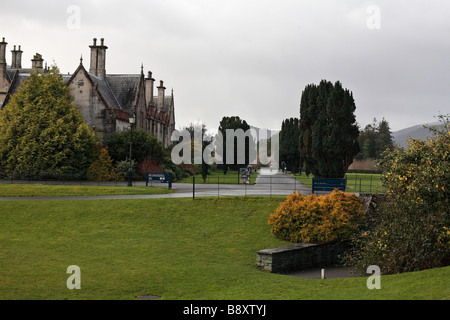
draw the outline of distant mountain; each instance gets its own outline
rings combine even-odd
[[[429,129],[424,127],[425,126],[429,127],[432,126],[442,126],[442,123],[438,122],[430,123],[412,126],[392,133],[395,144],[401,147],[407,147],[408,143],[407,141],[409,138],[416,139],[426,140],[428,136],[432,137],[433,133]]]

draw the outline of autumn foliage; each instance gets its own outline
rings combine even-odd
[[[380,164],[383,169],[382,181],[386,191],[386,200],[378,203],[373,213],[374,219],[369,219],[370,225],[354,242],[355,251],[351,258],[351,264],[360,269],[365,269],[367,265],[374,264],[380,266],[382,273],[387,274],[415,271],[449,265],[450,261],[450,203],[449,199],[450,181],[450,116],[442,116],[442,125],[438,128],[430,128],[430,137],[426,140],[409,140],[408,148],[395,150],[385,154]]]
[[[114,167],[112,163],[112,160],[108,152],[107,147],[101,147],[100,144],[97,148],[97,158],[92,162],[87,171],[87,179],[95,181],[118,181],[122,178],[121,174],[116,172]]]
[[[280,239],[292,242],[307,242],[320,243],[332,241],[346,240],[356,231],[364,215],[362,207],[362,202],[356,195],[343,192],[336,189],[331,194],[320,196],[313,194],[308,197],[296,192],[292,193],[276,210],[270,217],[268,222],[272,227],[271,233]]]
[[[161,161],[151,159],[150,157],[146,157],[139,163],[138,167],[139,171],[143,174],[149,173],[152,174],[156,174],[163,173],[164,168],[163,167],[160,162]]]

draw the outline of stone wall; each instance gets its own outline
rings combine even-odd
[[[292,271],[301,270],[313,267],[323,268],[321,267],[339,265],[339,256],[343,254],[348,249],[348,245],[342,241],[338,243],[312,244],[313,243],[302,243],[281,247],[261,250],[257,251],[257,265],[259,269],[275,273],[286,273]]]

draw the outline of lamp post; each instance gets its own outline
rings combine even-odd
[[[128,186],[132,186],[132,139],[133,129],[133,125],[135,122],[135,118],[133,114],[130,114],[129,117],[129,121],[131,129],[130,136],[130,148],[129,161],[128,180]]]

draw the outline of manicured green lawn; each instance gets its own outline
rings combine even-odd
[[[346,173],[347,183],[346,192],[369,193],[383,192],[384,190],[380,178],[380,174],[353,173],[352,173]],[[301,175],[295,174],[297,175],[290,174],[295,177],[295,178],[308,186],[312,187],[312,180],[313,176],[311,174],[308,178],[303,171]]]
[[[346,191],[349,192],[362,192],[373,193],[380,192],[384,191],[380,178],[380,174],[353,173],[352,173],[346,173],[347,182],[347,186]]]
[[[366,286],[367,277],[317,280],[268,273],[256,269],[256,251],[288,244],[273,238],[267,218],[285,197],[254,197],[224,198],[120,200],[13,201],[0,203],[0,299],[133,299],[141,295],[158,295],[167,300],[228,299],[281,300],[300,299],[449,299],[450,267],[381,277],[381,290],[369,290]],[[66,272],[69,265],[78,265],[81,270],[81,290],[69,290],[65,284],[69,276]]]
[[[196,184],[199,183],[218,184],[216,183],[225,184],[236,184],[240,183],[240,174],[236,171],[228,171],[226,175],[220,170],[215,171],[211,171],[208,175],[206,181],[204,182],[201,174],[199,174],[185,178],[176,182],[185,183],[193,183],[193,177],[195,177]],[[259,174],[253,171],[250,176],[250,184],[254,184],[255,181],[258,175]]]
[[[167,188],[153,187],[139,187],[101,186],[66,185],[55,185],[33,184],[7,184],[0,183],[0,197],[18,197],[51,196],[85,196],[108,195],[119,195],[142,194],[163,194],[173,192]]]

